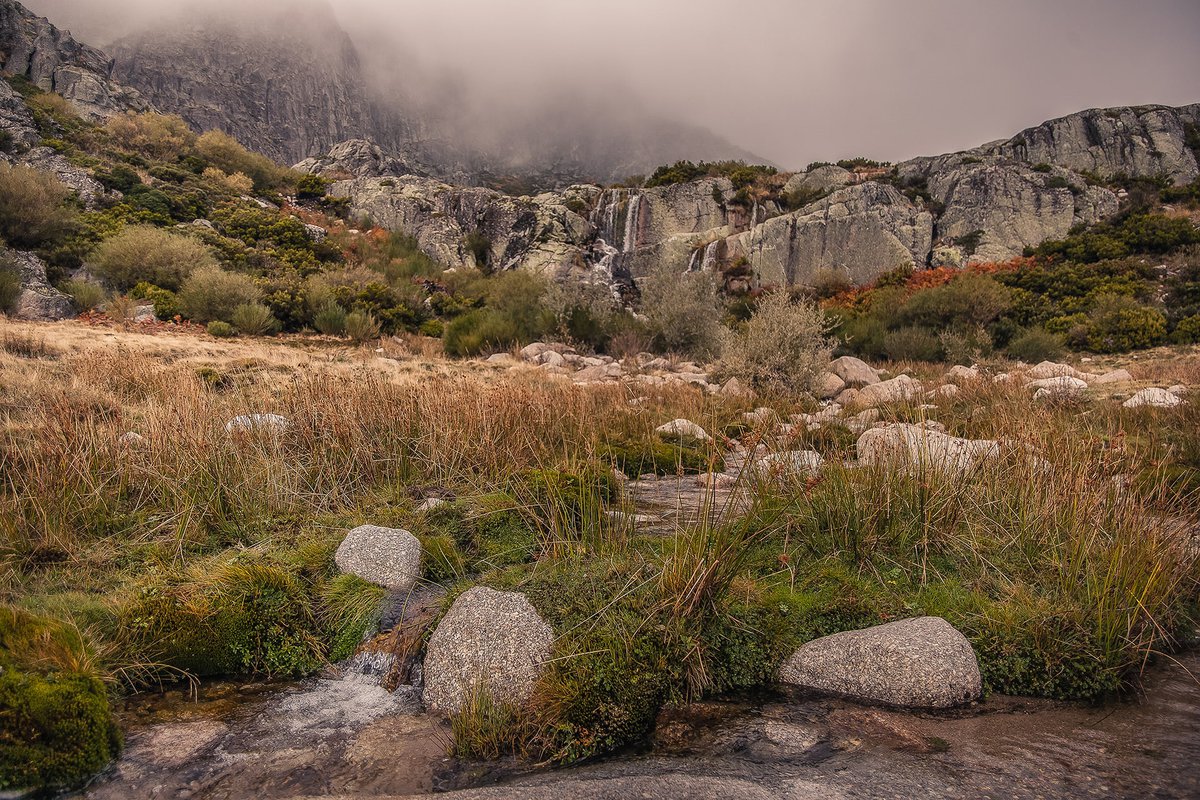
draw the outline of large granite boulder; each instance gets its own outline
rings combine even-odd
[[[932,250],[933,215],[909,200],[894,187],[873,181],[844,188],[796,212],[772,218],[726,240],[726,259],[732,261],[744,259],[759,284],[782,286],[805,285],[821,270],[837,270],[859,284],[868,282],[883,272],[904,265],[925,266]]]
[[[1153,407],[1158,408],[1170,408],[1186,403],[1181,397],[1163,388],[1151,387],[1139,391],[1122,404],[1125,408]]]
[[[335,554],[335,563],[341,571],[396,591],[404,592],[410,590],[419,578],[422,550],[420,542],[415,536],[406,530],[370,525],[362,525],[351,530],[339,546]]]
[[[799,193],[816,196],[836,190],[853,182],[854,176],[849,170],[833,165],[825,165],[805,172],[797,173],[789,177],[784,186],[784,192],[788,194]]]
[[[831,373],[842,379],[847,386],[862,386],[878,383],[882,380],[879,371],[875,369],[860,359],[850,356],[843,356],[831,361],[829,368]]]
[[[49,285],[46,276],[46,265],[36,255],[26,252],[0,249],[0,266],[8,265],[14,267],[20,278],[22,288],[12,312],[14,317],[18,319],[34,321],[54,321],[74,317],[75,313],[70,297]]]
[[[457,712],[469,704],[475,692],[485,692],[496,703],[520,705],[528,700],[550,657],[554,637],[552,629],[540,616],[523,594],[497,591],[477,585],[457,598],[430,638],[424,663],[424,701],[430,709],[446,713]]]
[[[306,159],[296,164],[293,168],[299,171],[336,179],[349,178],[374,178],[409,174],[424,175],[425,173],[419,165],[413,165],[385,151],[373,141],[366,139],[351,139],[335,145],[324,154]]]
[[[903,374],[894,378],[865,386],[860,389],[855,403],[861,407],[872,407],[889,403],[903,402],[916,399],[922,396],[923,388],[921,382]]]
[[[1119,205],[1116,195],[1108,189],[1088,185],[1082,177],[1059,167],[1045,174],[1026,165],[982,163],[962,166],[932,175],[927,183],[931,196],[945,207],[937,222],[935,236],[944,241],[960,241],[971,236],[978,239],[972,252],[963,254],[966,262],[1005,261],[1021,255],[1026,247],[1033,247],[1049,239],[1064,239],[1072,227],[1079,224],[1091,224],[1116,213]]]
[[[861,464],[883,464],[905,471],[917,471],[929,469],[954,475],[968,474],[988,460],[997,458],[1000,453],[999,443],[991,440],[972,440],[955,437],[917,425],[905,424],[893,424],[867,430],[860,435],[857,444],[857,453]]]
[[[978,700],[983,689],[977,658],[966,637],[940,617],[916,617],[860,630],[840,633],[813,640],[800,647],[781,667],[778,679],[783,683],[869,702],[909,708],[949,708]]]

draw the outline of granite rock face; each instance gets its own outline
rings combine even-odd
[[[523,594],[497,591],[477,585],[457,598],[430,638],[424,664],[424,700],[429,709],[452,714],[469,703],[474,692],[485,692],[497,703],[520,705],[528,700],[550,657],[553,632]]]
[[[873,703],[915,708],[950,708],[978,699],[982,691],[982,682],[976,656],[968,640],[945,620],[938,617],[917,617],[855,631],[849,631],[813,640],[800,647],[780,668],[779,680],[784,683]]]
[[[17,299],[13,313],[15,318],[33,321],[54,321],[74,317],[75,313],[70,297],[54,288],[48,282],[46,276],[46,265],[34,254],[20,251],[0,249],[0,264],[8,263],[15,267],[21,281],[22,289]]]

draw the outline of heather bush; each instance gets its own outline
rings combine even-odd
[[[213,320],[208,323],[206,327],[207,333],[215,338],[228,338],[235,335],[235,330],[229,323],[219,320]]]
[[[1166,320],[1158,310],[1143,305],[1128,296],[1107,294],[1096,298],[1092,309],[1088,314],[1087,348],[1095,352],[1117,353],[1154,346],[1163,342],[1166,336]]]
[[[188,276],[195,270],[216,266],[216,260],[206,246],[190,237],[146,225],[128,226],[114,237],[103,242],[93,251],[90,260],[96,273],[118,290],[129,290],[143,282],[170,290],[177,290]]]
[[[893,360],[903,360],[936,362],[944,360],[944,351],[938,335],[924,328],[914,327],[906,327],[886,332],[883,337],[883,350],[887,357]]]
[[[715,277],[708,272],[679,273],[665,264],[659,266],[644,279],[641,286],[642,300],[642,312],[647,319],[657,347],[661,350],[708,358],[719,350],[722,333],[722,311]]]
[[[259,303],[245,303],[234,308],[230,315],[229,323],[240,333],[252,336],[261,336],[278,331],[279,324],[269,308]]]
[[[381,327],[379,322],[369,313],[357,309],[347,315],[345,321],[345,333],[355,342],[362,343],[380,337]]]
[[[345,334],[347,323],[347,314],[343,308],[335,302],[329,300],[316,313],[313,317],[313,326],[318,332],[328,335],[340,336]]]
[[[22,282],[20,273],[14,264],[0,253],[0,314],[8,314],[14,309],[22,291]]]
[[[127,112],[110,118],[105,126],[114,143],[123,150],[161,161],[174,162],[194,147],[197,137],[182,118],[172,115],[163,115],[149,112],[137,113]]]
[[[77,214],[66,202],[72,195],[72,191],[51,174],[23,166],[12,166],[0,160],[0,239],[19,250],[51,246],[65,238],[73,229]]]
[[[282,188],[293,181],[293,173],[289,169],[279,166],[266,157],[248,150],[233,137],[219,131],[212,130],[200,135],[196,142],[196,151],[204,160],[228,174],[241,173],[250,177],[256,190],[263,191]]]
[[[1033,328],[1020,333],[1011,340],[1006,349],[1007,355],[1013,359],[1035,364],[1047,360],[1057,360],[1063,355],[1063,341],[1061,337],[1041,328]]]
[[[261,292],[251,277],[238,273],[228,272],[215,265],[198,268],[184,283],[179,293],[180,305],[185,316],[200,323],[218,320],[231,323],[234,310],[243,305],[260,303]]]
[[[735,331],[726,330],[723,336],[718,372],[727,377],[737,376],[759,390],[810,392],[829,360],[833,345],[828,336],[829,324],[821,310],[809,301],[793,301],[786,292],[776,291],[764,296],[748,321]]]
[[[90,281],[76,279],[65,282],[62,287],[63,291],[71,297],[73,308],[80,313],[92,310],[104,304],[108,296],[104,289],[97,283]]]
[[[1200,343],[1200,314],[1185,318],[1178,322],[1172,334],[1172,341],[1178,344],[1196,344]]]

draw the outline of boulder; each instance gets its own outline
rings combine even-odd
[[[225,432],[230,433],[281,432],[291,427],[290,419],[280,415],[271,413],[253,413],[251,414],[238,416],[228,421],[225,426]]]
[[[725,383],[721,385],[718,393],[724,397],[734,399],[745,398],[749,399],[755,396],[754,390],[746,386],[735,377],[731,377]]]
[[[971,440],[950,436],[926,426],[906,424],[892,424],[865,430],[857,441],[857,453],[861,464],[886,464],[908,472],[927,468],[955,475],[962,475],[972,471],[985,461],[1000,456],[999,442],[989,440]]]
[[[881,379],[880,373],[862,360],[851,356],[843,356],[830,362],[829,371],[840,379],[848,386],[861,386],[879,383]]]
[[[419,578],[422,548],[419,540],[411,533],[405,530],[369,525],[362,525],[351,530],[339,546],[335,554],[335,563],[342,572],[354,575],[392,590],[403,592],[410,590]]]
[[[1094,379],[1091,383],[1098,384],[1110,384],[1131,382],[1135,379],[1126,369],[1117,369],[1104,374]]]
[[[550,657],[554,634],[523,594],[497,591],[477,585],[457,598],[430,638],[424,663],[424,701],[430,709],[451,714],[462,709],[476,691],[483,691],[498,703],[520,705],[528,700]]]
[[[664,437],[684,437],[697,439],[710,442],[712,438],[700,425],[685,419],[676,419],[656,428],[655,433]]]
[[[1087,383],[1078,378],[1069,376],[1060,376],[1040,379],[1027,382],[1026,388],[1035,390],[1035,400],[1037,395],[1071,395],[1080,393],[1087,389]]]
[[[821,399],[830,399],[838,396],[847,385],[845,381],[838,375],[832,372],[825,372],[819,378],[817,395]]]
[[[982,681],[976,656],[968,640],[944,619],[937,617],[916,617],[856,631],[848,631],[813,640],[800,647],[781,667],[778,678],[783,683],[869,702],[909,708],[949,708],[978,700],[982,691]]]
[[[818,196],[832,191],[847,185],[853,182],[854,176],[849,170],[833,165],[826,165],[801,173],[797,173],[791,176],[784,185],[784,194],[790,194],[798,192],[812,196]]]
[[[787,451],[767,455],[754,463],[754,472],[760,476],[770,476],[774,477],[812,475],[818,475],[824,464],[824,458],[816,451],[804,450],[802,451]]]
[[[1170,408],[1184,403],[1185,401],[1175,394],[1165,389],[1153,387],[1139,391],[1121,405],[1126,408],[1136,408],[1148,406],[1160,408]]]
[[[15,266],[22,286],[12,313],[16,319],[35,321],[54,321],[74,317],[75,313],[70,297],[51,286],[47,280],[45,263],[38,257],[31,253],[0,248],[0,264],[8,262]]]
[[[958,383],[975,381],[981,379],[981,374],[978,368],[959,365],[955,365],[948,370],[945,375],[946,380]]]
[[[872,407],[888,403],[901,402],[914,399],[920,396],[923,390],[920,382],[906,375],[902,374],[895,378],[866,386],[860,390],[856,403],[860,406]]]
[[[961,390],[957,384],[950,383],[940,386],[931,392],[931,397],[942,398],[950,398],[959,394]]]
[[[1078,371],[1072,366],[1055,362],[1047,361],[1043,361],[1026,371],[1027,378],[1036,380],[1060,377],[1077,377]]]

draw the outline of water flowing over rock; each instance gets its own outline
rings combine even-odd
[[[404,592],[410,590],[419,578],[422,550],[420,542],[414,535],[405,530],[369,525],[362,525],[351,530],[340,544],[335,554],[335,562],[341,571],[396,591]]]
[[[977,658],[969,642],[958,630],[939,617],[917,617],[861,630],[843,632],[811,641],[799,648],[784,664],[778,676],[781,682],[870,702],[913,708],[949,708],[977,700],[983,689]]]
[[[474,691],[486,692],[497,703],[520,705],[528,699],[550,656],[553,632],[523,594],[497,591],[477,585],[457,598],[430,638],[424,665],[425,688],[424,701],[430,709],[447,713],[459,711],[471,701]]]

